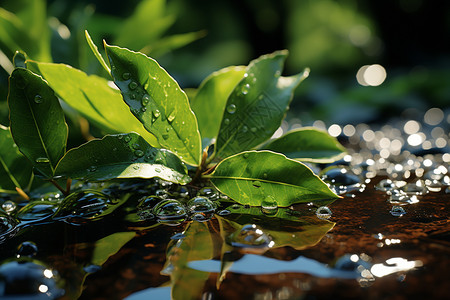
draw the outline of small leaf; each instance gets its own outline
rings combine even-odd
[[[58,100],[53,91],[41,77],[28,70],[21,68],[16,68],[10,76],[8,102],[10,112],[11,132],[15,142],[21,151],[43,175],[49,178],[53,176],[55,167],[59,160],[65,154],[68,133],[68,129],[64,119],[64,114]]]
[[[272,140],[261,148],[262,149],[281,153],[290,158],[298,160],[319,163],[330,163],[342,158],[345,154],[345,148],[338,142],[336,138],[332,137],[325,131],[310,127],[308,128],[303,128],[289,132],[277,139]]]
[[[55,91],[68,105],[94,124],[108,133],[121,133],[136,132],[146,139],[147,142],[156,147],[160,146],[155,137],[145,130],[142,125],[129,111],[128,107],[123,101],[119,91],[110,87],[106,79],[93,75],[89,76],[85,73],[68,65],[60,64],[43,63],[32,61],[27,61],[28,67],[41,74]]]
[[[192,165],[198,165],[201,157],[201,144],[196,117],[190,108],[188,99],[175,80],[154,60],[142,54],[118,47],[105,44],[112,71],[112,75],[116,84],[122,92],[123,99],[130,107],[131,112],[139,119],[147,130],[156,136],[161,146],[174,152],[185,162]]]
[[[235,201],[242,204],[247,204],[253,206],[261,206],[261,204],[267,196],[271,196],[276,202],[279,207],[285,207],[295,203],[307,202],[315,200],[334,198],[339,197],[331,191],[326,184],[322,181],[306,166],[299,162],[286,158],[284,155],[268,151],[248,151],[229,157],[218,164],[214,172],[209,177],[214,185],[223,193],[227,195]]]
[[[20,153],[12,138],[9,128],[0,125],[0,189],[4,191],[8,190],[15,193],[15,188],[17,187],[24,190],[31,180],[32,174],[32,166],[28,160]]]
[[[216,156],[220,159],[243,151],[252,149],[269,139],[280,125],[285,115],[293,96],[293,92],[300,82],[306,78],[309,74],[308,70],[295,76],[287,77],[280,77],[284,61],[287,55],[287,51],[279,51],[272,54],[262,56],[250,63],[243,78],[236,86],[228,99],[219,130],[216,146]]]
[[[106,70],[110,75],[111,71],[109,67],[105,61],[103,57],[99,51],[98,48],[93,41],[87,30],[85,30],[85,37],[87,41],[89,46],[97,59],[105,70]]]
[[[176,155],[167,150],[154,148],[149,145],[142,137],[135,133],[112,135],[106,136],[102,139],[91,140],[77,148],[71,149],[61,160],[57,167],[56,172],[57,176],[69,177],[75,179],[98,181],[108,180],[116,178],[152,178],[156,177],[176,183],[183,184],[189,183],[190,179],[187,175],[187,170],[185,166]]]
[[[243,78],[246,68],[242,66],[235,66],[222,69],[209,75],[201,84],[194,98],[192,99],[191,104],[192,109],[197,117],[200,132],[202,138],[207,138],[211,139],[216,138],[219,130],[219,128],[228,97],[235,87],[238,82]]]

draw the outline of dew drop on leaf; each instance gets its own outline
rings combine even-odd
[[[126,72],[122,74],[122,78],[125,80],[126,80],[130,79],[131,75],[130,73]]]
[[[256,189],[257,188],[261,187],[261,182],[257,180],[253,181],[253,185]]]
[[[227,117],[225,120],[224,118],[224,124],[227,125],[231,122],[230,121]]]
[[[131,90],[133,90],[137,88],[138,84],[135,82],[133,81],[128,84],[130,85],[128,85]]]
[[[245,133],[248,131],[248,127],[244,125],[242,128],[242,132]]]
[[[160,173],[161,173],[161,169],[159,168],[155,168],[155,172]]]
[[[164,140],[167,140],[169,137],[169,135],[167,134],[163,134],[162,136]]]
[[[48,163],[50,162],[48,158],[46,157],[40,157],[35,159],[36,163]]]
[[[41,95],[37,94],[34,98],[34,102],[38,104],[42,103],[43,101],[43,99]]]
[[[2,205],[2,209],[8,214],[9,214],[15,210],[16,208],[16,204],[12,201],[9,200],[5,201]]]
[[[141,110],[143,112],[144,112],[148,109],[146,107],[142,107]]]
[[[170,123],[174,121],[175,117],[175,113],[173,112],[171,112],[167,118],[168,122]]]
[[[244,95],[248,94],[250,87],[250,85],[249,84],[245,84],[242,88],[241,91],[243,95]]]
[[[153,111],[153,115],[156,119],[157,118],[160,116],[160,111],[157,109]]]
[[[140,157],[139,158],[144,156],[144,152],[141,150],[136,150],[134,153],[136,157]]]
[[[135,170],[139,170],[140,169],[139,165],[133,165],[133,169]]]
[[[253,127],[249,130],[252,130],[250,131],[254,133],[257,132],[257,128],[255,127]]]
[[[233,114],[236,112],[236,105],[234,104],[230,104],[229,106],[228,104],[227,111],[228,113]]]
[[[124,137],[124,141],[128,143],[128,141],[129,143],[131,139],[130,136],[128,136],[128,135]]]
[[[150,98],[148,94],[144,94],[142,98],[142,102],[141,100],[143,106],[149,105],[148,104],[150,100]]]

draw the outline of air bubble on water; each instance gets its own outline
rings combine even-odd
[[[375,189],[383,191],[389,191],[395,189],[396,187],[395,183],[390,179],[382,179],[375,187]]]
[[[227,109],[226,109],[229,114],[233,114],[235,113],[237,109],[235,104],[231,104],[227,106]]]
[[[245,84],[244,86],[243,84],[241,91],[243,95],[244,95],[248,94],[250,87],[250,85],[249,84]]]
[[[48,158],[46,157],[40,157],[35,159],[36,163],[48,163],[50,162]]]
[[[182,223],[186,218],[186,210],[182,203],[174,199],[167,199],[162,201],[155,205],[153,209],[153,213],[157,218],[159,223],[163,223],[169,225],[178,225]]]
[[[35,94],[34,101],[35,103],[39,104],[43,102],[43,97],[41,95],[37,94],[36,96]]]
[[[16,252],[16,256],[17,258],[24,257],[32,257],[36,256],[38,252],[38,248],[36,244],[34,242],[30,241],[24,241],[26,242],[22,242],[18,247]]]
[[[125,71],[122,75],[122,77],[125,81],[126,80],[130,79],[131,75],[130,73],[126,72]]]
[[[9,200],[5,201],[2,205],[2,209],[8,214],[10,214],[16,209],[17,205],[12,201]]]
[[[231,214],[231,211],[227,209],[222,209],[224,210],[220,210],[217,214],[221,216],[226,216]]]
[[[191,214],[198,213],[204,213],[204,214],[208,213],[212,213],[214,212],[216,208],[213,202],[207,198],[202,196],[197,196],[188,201],[187,205],[188,209]]]
[[[332,214],[332,213],[331,209],[326,206],[322,206],[322,207],[317,208],[316,212],[316,216],[321,219],[326,219],[324,220],[331,218]]]
[[[235,247],[244,248],[256,248],[265,250],[272,247],[274,243],[271,237],[267,234],[266,234],[262,228],[255,224],[247,224],[242,226],[242,228],[233,233],[227,237],[226,242],[231,245]]]
[[[128,87],[132,90],[136,89],[138,86],[139,85],[135,82],[133,81],[129,83]]]
[[[406,212],[404,208],[400,206],[393,206],[390,211],[391,215],[395,216],[396,217],[400,217],[406,214]]]

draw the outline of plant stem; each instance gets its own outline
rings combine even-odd
[[[70,190],[70,185],[68,190],[63,189],[55,180],[51,179],[50,181],[57,189],[61,191],[64,196],[67,196],[69,194]],[[69,180],[68,181],[69,183]]]
[[[30,198],[21,188],[17,187],[15,188],[18,194],[23,198],[28,201],[30,200]]]

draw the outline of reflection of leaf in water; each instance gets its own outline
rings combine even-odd
[[[305,212],[295,211],[284,208],[279,208],[276,214],[272,216],[265,215],[261,212],[261,208],[257,207],[252,207],[248,208],[242,207],[237,209],[233,209],[231,214],[225,217],[217,217],[222,223],[224,237],[228,236],[236,231],[241,229],[244,224],[255,224],[261,228],[267,234],[273,239],[274,243],[273,248],[288,246],[298,250],[304,249],[313,246],[319,242],[326,233],[334,227],[335,223],[326,220],[320,219],[310,212]]]
[[[212,236],[206,223],[196,222],[191,222],[184,233],[185,237],[175,242],[175,244],[169,247],[167,254],[167,261],[163,268],[163,274],[170,274],[171,278],[172,290],[171,294],[173,299],[197,299],[201,298],[205,282],[209,278],[209,273],[192,269],[188,267],[188,262],[196,260],[202,260],[211,259],[215,256]]]
[[[99,240],[95,243],[95,248],[92,255],[91,263],[95,265],[100,266],[106,262],[108,258],[116,253],[129,241],[136,236],[136,232],[118,232],[113,234],[112,234]]]

